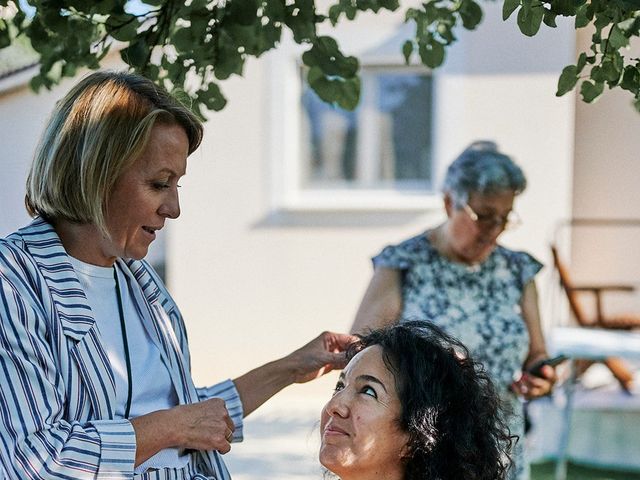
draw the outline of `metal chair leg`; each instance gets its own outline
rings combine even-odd
[[[567,480],[567,459],[570,436],[571,424],[571,419],[573,412],[573,399],[577,378],[575,362],[572,358],[569,363],[570,374],[568,379],[564,386],[565,394],[565,403],[563,411],[563,422],[559,449],[556,463],[554,480]]]

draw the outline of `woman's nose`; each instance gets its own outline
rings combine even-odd
[[[348,418],[350,409],[349,407],[349,403],[344,392],[340,391],[335,394],[329,401],[325,407],[325,409],[329,416],[338,416],[342,418]]]
[[[181,212],[180,210],[179,195],[176,187],[165,199],[162,204],[159,211],[160,215],[173,219],[178,218]]]

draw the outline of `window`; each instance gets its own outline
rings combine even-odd
[[[425,195],[433,192],[432,144],[432,78],[426,70],[417,67],[397,66],[363,66],[361,70],[362,86],[360,105],[351,113],[324,103],[303,81],[301,96],[300,140],[298,177],[300,192],[327,196],[328,192],[353,194],[372,192],[402,195]]]

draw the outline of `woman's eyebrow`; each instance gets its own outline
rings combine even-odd
[[[361,375],[356,378],[360,381],[371,382],[372,382],[380,385],[387,394],[388,392],[383,382],[376,377],[371,375]]]

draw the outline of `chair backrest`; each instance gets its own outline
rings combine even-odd
[[[588,318],[579,302],[578,296],[571,281],[568,270],[564,264],[560,259],[557,249],[555,245],[551,245],[551,249],[555,267],[558,272],[561,286],[567,297],[571,310],[579,325],[584,326],[592,326],[595,324],[589,321]]]

